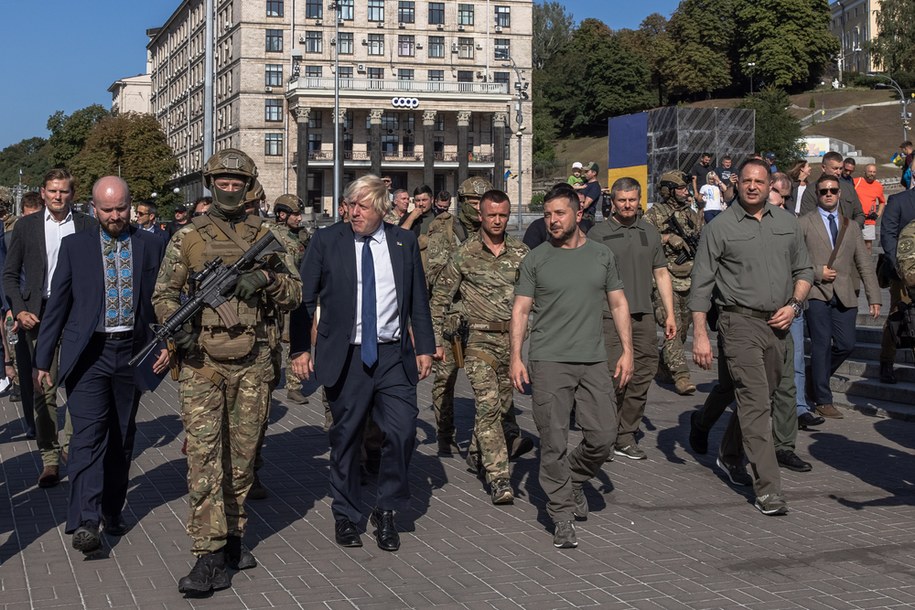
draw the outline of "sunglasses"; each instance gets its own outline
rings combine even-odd
[[[817,191],[821,195],[825,195],[829,194],[834,195],[838,194],[840,189],[838,188],[822,188]]]

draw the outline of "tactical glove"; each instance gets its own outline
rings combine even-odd
[[[241,300],[246,300],[250,298],[265,287],[270,283],[270,277],[263,271],[259,270],[255,270],[244,273],[240,276],[236,285],[234,295]]]
[[[186,351],[191,349],[196,345],[199,333],[193,329],[193,325],[189,322],[185,322],[175,333],[172,337],[172,340],[177,348]]]

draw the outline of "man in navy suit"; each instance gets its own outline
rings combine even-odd
[[[362,546],[356,524],[362,521],[359,459],[364,422],[369,413],[384,435],[376,501],[371,516],[379,549],[395,552],[401,545],[394,521],[394,506],[409,498],[407,471],[415,445],[417,409],[416,384],[430,373],[435,344],[423,270],[417,241],[413,233],[381,221],[390,205],[385,184],[377,176],[367,175],[350,184],[343,195],[351,220],[320,230],[313,236],[301,268],[303,285],[303,305],[290,316],[290,352],[295,355],[291,365],[298,375],[307,379],[314,372],[325,389],[334,421],[329,433],[331,450],[330,475],[336,542],[345,548]],[[321,308],[312,355],[311,326],[319,300]]]
[[[152,202],[143,201],[138,204],[136,209],[137,227],[158,237],[167,243],[170,238],[169,232],[161,228],[158,223],[158,211],[156,206]]]
[[[894,271],[889,284],[890,302],[888,313],[892,314],[902,304],[906,304],[910,301],[905,285],[896,272],[897,264],[896,252],[899,235],[909,222],[915,219],[915,190],[910,189],[891,195],[888,199],[880,224],[880,243],[889,266]],[[893,384],[897,382],[894,369],[896,353],[895,338],[889,324],[885,323],[882,336],[880,360],[880,379],[882,383]]]
[[[73,535],[72,547],[88,554],[100,548],[99,525],[103,522],[106,534],[121,536],[129,529],[121,515],[127,492],[135,429],[135,420],[141,389],[151,389],[153,376],[143,372],[161,373],[167,368],[168,354],[163,347],[134,369],[127,364],[135,352],[152,338],[150,323],[154,321],[151,296],[166,242],[129,225],[130,195],[127,184],[117,176],[99,178],[93,188],[94,209],[101,229],[85,231],[63,238],[57,269],[38,337],[35,362],[39,383],[46,386],[55,382],[49,373],[55,348],[60,341],[59,378],[65,383],[73,428],[69,458],[70,493],[66,532]]]

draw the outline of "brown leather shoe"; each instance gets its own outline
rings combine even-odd
[[[841,419],[845,417],[832,403],[826,403],[828,404],[816,405],[815,409],[817,413],[823,417],[827,418],[836,419]]]
[[[60,481],[59,472],[59,465],[52,465],[50,466],[45,466],[38,480],[38,486],[41,488],[50,488],[58,485]]]

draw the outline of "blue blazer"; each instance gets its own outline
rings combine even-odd
[[[294,354],[311,351],[311,327],[318,301],[321,306],[314,356],[315,374],[321,385],[335,386],[343,372],[356,316],[356,261],[353,230],[348,223],[338,223],[314,233],[300,268],[303,285],[303,304],[290,315],[290,351]],[[401,347],[403,367],[408,378],[414,384],[419,383],[415,357],[416,353],[431,355],[436,351],[425,280],[418,244],[414,233],[384,222],[384,229],[393,267],[401,330]]]
[[[61,385],[85,351],[100,321],[105,301],[104,273],[99,229],[78,232],[62,239],[57,268],[52,280],[51,295],[42,318],[36,347],[35,368],[49,370],[56,345],[60,340],[59,372],[57,382]],[[166,243],[158,236],[130,227],[133,267],[134,323],[134,352],[154,338],[150,326],[155,320],[151,299]],[[150,355],[134,372],[140,389],[152,389],[149,376],[154,355]],[[94,359],[95,354],[84,354]]]
[[[915,190],[906,190],[888,197],[886,206],[880,222],[880,243],[885,255],[889,260],[895,270],[897,262],[896,252],[899,235],[904,228],[915,218]]]

